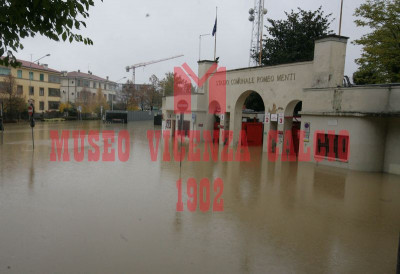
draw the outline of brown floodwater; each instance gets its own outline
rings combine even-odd
[[[155,128],[150,122],[134,122],[127,125],[103,125],[98,122],[65,122],[61,123],[37,123],[35,130],[35,152],[32,151],[31,132],[28,124],[7,125],[0,144],[0,273],[395,273],[400,226],[400,176],[350,171],[306,163],[270,163],[260,148],[250,148],[251,162],[183,162],[181,168],[179,162],[162,162],[160,150],[157,162],[151,161],[146,132]],[[51,144],[50,129],[64,130],[83,129],[117,130],[126,129],[130,132],[131,153],[128,162],[104,162],[74,161],[71,147],[71,162],[50,161]],[[208,177],[212,183],[217,176],[223,180],[224,212],[195,210],[191,213],[187,207],[186,181],[191,177],[198,181]],[[178,191],[176,183],[181,170],[184,212],[177,212]],[[215,196],[211,183],[211,204]]]

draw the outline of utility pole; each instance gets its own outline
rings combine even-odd
[[[249,66],[254,66],[261,65],[263,45],[262,40],[264,23],[264,17],[267,13],[267,9],[265,9],[264,0],[254,0],[254,8],[249,9],[249,16],[248,20],[252,23],[252,31],[250,49]],[[258,53],[258,58],[254,56],[254,53]]]

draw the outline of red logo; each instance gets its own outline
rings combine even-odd
[[[226,85],[222,85],[219,83],[226,83],[226,67],[220,67],[219,69],[217,63],[214,63],[200,79],[185,62],[181,67],[174,67],[174,110],[175,114],[182,113],[191,113],[192,80],[200,89],[209,79],[209,103],[209,113],[215,114],[217,108],[219,113],[226,113]],[[186,101],[187,107],[184,109],[179,106],[182,101]]]

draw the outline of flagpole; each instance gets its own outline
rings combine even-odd
[[[215,38],[214,53],[214,61],[216,61],[216,52],[217,38],[217,25],[216,27]],[[214,24],[217,24],[217,6],[216,9],[216,23]]]
[[[339,29],[339,36],[341,35],[342,21],[343,6],[343,0],[341,0],[340,16]]]

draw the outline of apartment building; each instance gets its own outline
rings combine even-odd
[[[108,102],[115,102],[116,98],[117,87],[117,83],[109,80],[108,75],[105,79],[101,77],[92,74],[92,72],[84,73],[79,70],[70,72],[63,71],[61,79],[61,101],[73,103],[78,102],[82,91],[89,91],[94,97],[97,93],[97,90],[100,88]]]
[[[38,114],[50,111],[58,111],[60,103],[60,79],[61,73],[58,71],[50,68],[45,64],[39,64],[22,60],[18,60],[21,64],[21,66],[16,68],[0,66],[0,85],[3,85],[9,75],[13,76],[15,80],[16,90],[17,94],[22,95],[25,99],[27,103],[30,100],[34,101],[35,111]]]

